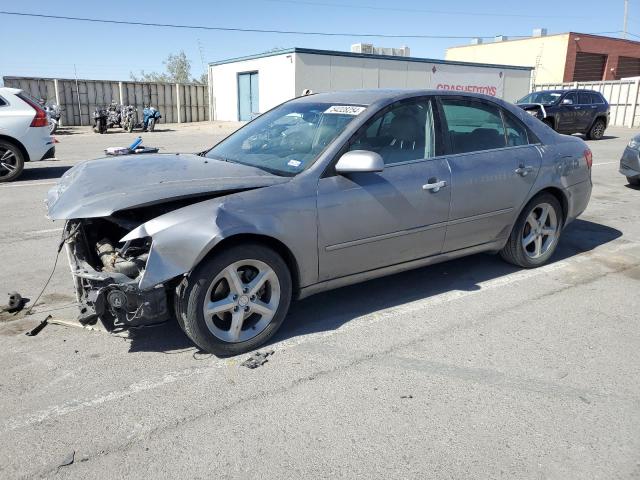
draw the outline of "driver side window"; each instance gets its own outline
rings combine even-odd
[[[418,101],[400,103],[373,118],[366,128],[353,139],[348,150],[365,150],[377,152],[381,155],[386,166],[413,160],[427,159],[435,156],[435,141],[433,109],[431,101],[427,99],[422,99]]]

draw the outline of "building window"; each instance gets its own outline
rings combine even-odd
[[[604,72],[607,59],[607,55],[582,52],[577,52],[576,57],[572,81],[600,81],[604,79]]]

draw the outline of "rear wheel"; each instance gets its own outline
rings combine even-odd
[[[17,178],[22,172],[24,168],[24,158],[22,153],[18,147],[11,143],[4,141],[0,141],[0,182],[8,182]]]
[[[605,130],[606,126],[604,120],[600,119],[597,119],[587,134],[588,139],[595,140],[600,140],[604,135]]]
[[[543,193],[533,198],[523,210],[515,224],[507,243],[500,253],[503,259],[512,264],[526,268],[531,268],[543,265],[551,258],[557,246],[560,236],[564,219],[561,206],[555,196],[548,193]]]
[[[178,322],[185,332],[197,346],[206,351],[221,356],[235,355],[249,351],[264,343],[275,334],[286,316],[291,299],[292,289],[291,275],[285,262],[276,252],[260,244],[242,244],[224,250],[207,259],[192,272],[176,290],[176,313],[179,317]]]
[[[626,177],[629,184],[633,186],[640,186],[640,177]]]

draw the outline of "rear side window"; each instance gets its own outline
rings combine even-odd
[[[7,105],[7,103],[1,96],[0,99],[0,107]]]
[[[578,96],[578,100],[579,104],[584,105],[588,105],[592,103],[592,96],[590,93],[586,92],[579,92]]]
[[[605,103],[603,97],[600,95],[596,93],[590,93],[591,101],[592,104],[603,104]]]
[[[453,154],[487,150],[506,147],[505,131],[500,112],[498,107],[481,102],[464,99],[455,99],[441,98],[442,106],[448,129],[452,152]]]
[[[504,121],[507,137],[507,142],[508,146],[515,146],[528,145],[529,141],[527,129],[518,121],[505,112],[503,112]]]

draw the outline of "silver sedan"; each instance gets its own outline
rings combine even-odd
[[[406,90],[372,90],[316,94],[294,99],[260,116],[206,152],[199,154],[132,156],[87,161],[68,171],[47,197],[49,218],[65,220],[64,239],[81,308],[80,322],[101,321],[112,328],[146,325],[175,317],[187,335],[203,350],[220,355],[233,355],[251,350],[267,341],[281,327],[292,299],[338,287],[479,252],[498,252],[507,261],[526,269],[547,263],[557,247],[563,228],[584,211],[590,198],[592,153],[580,138],[561,135],[513,105],[491,97],[453,92]]]

